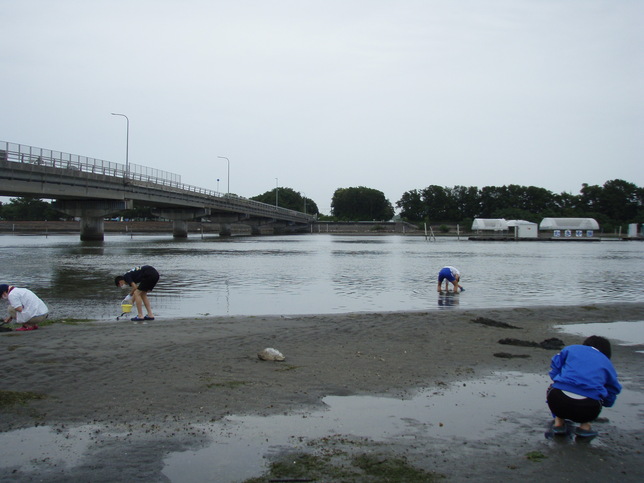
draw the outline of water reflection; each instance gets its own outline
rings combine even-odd
[[[459,306],[460,298],[459,294],[447,293],[439,293],[438,296],[438,307],[450,307]]]
[[[474,308],[641,301],[644,297],[644,257],[641,244],[620,242],[580,243],[490,243],[448,239],[429,242],[422,237],[307,235],[278,237],[201,238],[197,236],[180,241],[164,236],[108,236],[104,242],[81,242],[74,236],[27,237],[7,235],[0,237],[0,258],[3,268],[2,281],[30,288],[48,302],[54,317],[77,317],[88,316],[114,320],[119,313],[122,293],[114,289],[113,278],[136,265],[151,264],[159,270],[162,278],[151,296],[156,315],[163,317],[175,317],[201,314],[228,315],[295,314],[443,309],[451,307]],[[459,267],[467,291],[455,297],[435,297],[436,273],[445,264]],[[629,287],[614,283],[615,273],[629,273]]]

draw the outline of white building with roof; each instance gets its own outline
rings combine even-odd
[[[475,218],[472,224],[472,231],[480,232],[483,231],[490,231],[499,232],[508,230],[508,223],[504,218],[498,219],[491,219]]]
[[[544,218],[539,225],[539,230],[545,232],[552,232],[552,238],[571,239],[586,239],[591,238],[595,235],[595,230],[599,230],[599,224],[594,218]]]
[[[507,222],[509,229],[513,229],[515,238],[519,239],[532,238],[538,238],[539,234],[538,231],[538,224],[536,223],[524,220],[508,220]]]

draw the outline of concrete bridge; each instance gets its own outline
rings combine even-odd
[[[271,224],[276,230],[293,231],[303,230],[316,220],[314,216],[254,201],[228,193],[224,194],[193,186],[182,184],[180,175],[130,163],[126,165],[40,148],[0,141],[0,196],[30,196],[55,200],[53,206],[60,211],[81,219],[81,240],[104,240],[104,218],[115,215],[138,204],[151,207],[157,217],[173,220],[173,236],[178,237],[187,237],[187,221],[200,218],[220,224],[220,236],[228,236],[232,233],[229,225],[238,223],[250,225],[252,234],[259,234],[261,225]]]

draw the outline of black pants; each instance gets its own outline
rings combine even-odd
[[[579,423],[585,423],[593,421],[598,417],[602,409],[602,405],[600,401],[591,398],[577,399],[572,398],[563,393],[560,389],[549,387],[547,394],[547,403],[552,413],[559,418],[566,419]]]

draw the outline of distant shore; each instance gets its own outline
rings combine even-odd
[[[308,233],[321,234],[356,235],[382,235],[393,234],[411,236],[425,236],[429,238],[458,237],[463,240],[498,241],[516,241],[511,235],[484,235],[458,228],[456,224],[446,225],[449,231],[445,232],[438,229],[440,225],[432,227],[433,231],[426,233],[415,225],[410,223],[378,222],[320,222],[314,224]],[[0,221],[0,234],[27,234],[31,235],[56,234],[80,234],[80,222],[76,221]],[[171,221],[110,221],[104,221],[104,233],[109,234],[133,235],[140,234],[173,234],[173,225]],[[219,235],[220,225],[216,223],[189,221],[188,230],[189,235]],[[251,234],[250,227],[242,224],[232,224],[232,234],[238,236]],[[606,240],[631,240],[617,234],[599,234],[591,241]],[[544,236],[535,239],[530,239],[526,241],[539,241],[550,240],[550,237]],[[263,234],[272,235],[268,225],[263,228]],[[561,241],[579,241],[574,239],[566,240],[561,237]],[[634,238],[633,240],[644,240],[644,238]]]
[[[33,391],[47,398],[0,410],[0,432],[45,425],[57,428],[90,424],[113,428],[126,428],[127,435],[109,443],[121,462],[113,468],[100,462],[104,451],[98,441],[83,465],[56,470],[67,479],[141,479],[160,481],[160,460],[168,449],[193,438],[195,424],[213,422],[231,414],[271,415],[320,406],[323,396],[380,394],[401,397],[419,389],[482,378],[509,371],[546,375],[554,351],[540,348],[498,345],[504,336],[539,342],[556,336],[568,344],[581,342],[582,338],[560,333],[552,327],[558,324],[644,320],[644,303],[556,307],[388,313],[363,313],[307,316],[205,317],[155,321],[142,326],[126,322],[89,322],[76,325],[55,324],[32,332],[9,332],[0,334],[0,360],[5,369],[0,387],[4,391]],[[519,425],[513,435],[491,435],[485,444],[444,443],[449,452],[432,453],[442,447],[427,434],[427,440],[391,441],[386,450],[393,458],[408,454],[415,465],[424,465],[456,481],[470,477],[478,481],[516,480],[547,475],[555,481],[584,478],[617,481],[616,466],[625,481],[634,481],[642,475],[641,456],[642,421],[633,420],[631,430],[618,432],[607,422],[602,430],[602,445],[558,457],[566,448],[544,446],[543,430],[550,419],[545,402],[538,414],[524,414],[534,428],[526,433]],[[626,387],[633,391],[644,392],[643,360],[636,347],[614,345],[613,360]],[[287,361],[279,363],[259,361],[256,353],[269,346],[283,352]],[[511,329],[476,323],[480,317],[520,327]],[[536,465],[524,457],[528,451],[539,451],[548,457]],[[23,469],[0,468],[0,479],[19,477]],[[379,443],[364,441],[358,449],[384,450]],[[132,450],[140,432],[146,434],[146,445]],[[499,419],[507,411],[520,411],[520,408],[498,407]],[[500,352],[510,353],[513,357],[494,356]],[[415,454],[422,447],[432,454]]]

